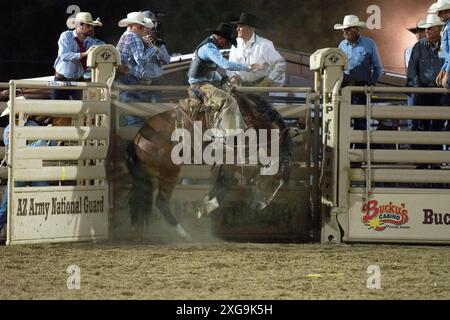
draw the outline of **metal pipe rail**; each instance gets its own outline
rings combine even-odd
[[[431,88],[409,87],[401,87],[403,88],[395,87],[383,87],[371,86],[371,92],[376,93],[418,93],[429,94],[450,93],[450,90],[442,88]],[[347,90],[352,92],[356,92],[365,93],[368,86],[364,87],[348,86],[342,90]]]
[[[412,182],[417,183],[450,183],[450,170],[446,171],[440,170],[421,170],[389,169],[372,169],[372,182],[377,182],[410,183]],[[365,170],[359,169],[351,169],[349,172],[349,177],[351,181],[357,181],[362,182],[366,181],[366,175]]]
[[[105,114],[109,114],[110,104],[107,102],[92,101],[92,102],[74,100],[70,101],[62,100],[15,100],[15,111],[18,113],[26,113],[32,115],[48,115],[57,116],[68,115]],[[43,111],[42,106],[44,103],[46,107]]]
[[[69,82],[53,81],[43,81],[21,80],[11,80],[8,85],[15,85],[16,89],[18,88],[37,89],[43,89],[50,88],[60,90],[77,90],[98,89],[108,89],[107,85],[103,83],[81,82],[73,82],[67,81]]]
[[[141,85],[131,85],[114,84],[112,88],[117,90],[132,91],[184,91],[188,89],[188,86],[163,86]],[[313,90],[308,87],[263,87],[259,88],[251,87],[240,87],[235,89],[241,92],[245,92],[264,93],[268,92],[285,93],[309,93]]]
[[[383,106],[373,105],[371,109],[371,118],[382,120],[386,119],[405,120],[420,120],[424,119],[435,120],[445,120],[450,119],[450,107],[440,106]],[[366,118],[366,105],[351,105],[351,118]]]
[[[415,163],[428,164],[432,163],[435,164],[450,163],[450,152],[446,151],[437,151],[415,150],[370,150],[370,156],[373,162],[386,163]],[[354,149],[349,151],[349,158],[350,162],[366,162],[367,156],[367,151],[362,149],[360,150]]]
[[[371,135],[371,143],[388,144],[420,144],[443,145],[445,144],[450,145],[450,132],[435,132],[401,131],[374,131],[370,133]],[[360,130],[350,130],[349,133],[350,137],[349,141],[349,145],[352,143],[367,143],[367,132]]]

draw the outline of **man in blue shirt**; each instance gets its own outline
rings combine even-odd
[[[95,28],[90,28],[87,34],[88,36],[86,40],[88,42],[87,46],[90,47],[103,45],[107,44],[105,42],[95,37]],[[92,75],[92,70],[89,66],[85,72],[84,72],[82,77],[84,81],[91,81]],[[66,23],[69,30],[73,30],[76,26],[74,18],[69,18]],[[96,23],[96,26],[103,26],[102,22],[101,22],[100,18],[97,18],[94,23]]]
[[[58,56],[54,64],[55,74],[55,81],[83,81],[83,75],[87,68],[87,55],[94,49],[94,44],[89,36],[90,30],[97,26],[101,26],[101,22],[93,21],[91,14],[87,12],[79,12],[73,20],[75,30],[71,31],[69,30],[62,33],[58,42]],[[79,100],[82,98],[82,93],[78,90],[53,90],[52,98],[56,100],[70,100],[68,99]]]
[[[421,40],[413,47],[411,57],[408,68],[407,79],[407,87],[423,87],[430,88],[437,87],[436,79],[444,64],[445,60],[440,51],[441,43],[441,31],[444,24],[436,14],[429,14],[426,21],[419,26],[425,28],[426,38]],[[447,104],[447,94],[414,94],[414,105],[421,106],[441,106]],[[441,120],[413,120],[413,130],[418,131],[441,131],[444,129],[445,121]],[[417,149],[442,149],[443,146],[435,145],[433,146],[413,146]]]
[[[154,25],[150,20],[145,18],[143,12],[132,12],[127,15],[127,18],[123,19],[118,23],[119,27],[126,27],[127,29],[121,37],[117,45],[117,48],[121,56],[121,63],[128,67],[128,73],[119,77],[118,80],[121,84],[128,85],[139,85],[143,84],[143,76],[146,65],[157,52],[158,49],[149,40],[145,38],[147,29],[151,29]],[[144,97],[141,92],[132,91],[128,92],[126,91],[120,93],[119,101],[124,102],[143,101]],[[144,124],[144,120],[139,117],[129,115],[121,118],[121,124],[131,127],[140,127]]]
[[[339,44],[339,48],[343,50],[349,61],[349,69],[344,71],[344,79],[342,87],[349,86],[375,86],[382,76],[383,69],[376,44],[371,38],[360,36],[360,28],[367,28],[367,24],[359,20],[358,16],[350,15],[346,15],[342,24],[336,24],[334,27],[335,30],[342,30],[345,39]],[[352,104],[365,105],[367,102],[365,94],[358,93],[352,95]],[[366,130],[367,124],[365,119],[354,119],[354,130]],[[360,144],[355,147],[359,148]]]
[[[441,71],[438,75],[436,79],[437,85],[446,88],[450,87],[449,81],[450,63],[450,0],[439,0],[430,6],[428,13],[433,14],[437,14],[441,20],[445,23],[445,26],[442,34],[441,43],[441,49],[443,56],[445,60],[444,64],[441,69]]]
[[[201,42],[196,51],[188,73],[191,89],[201,91],[203,95],[203,101],[205,105],[215,110],[213,117],[212,125],[216,128],[222,130],[242,128],[244,125],[241,121],[239,108],[235,99],[229,92],[221,88],[222,84],[222,77],[217,70],[219,67],[225,70],[236,71],[256,71],[260,69],[260,65],[256,64],[249,65],[231,62],[224,58],[220,50],[226,48],[231,44],[236,47],[237,43],[236,28],[227,23],[222,23],[215,29],[209,29],[212,35]]]
[[[343,35],[345,39],[339,44],[339,48],[343,50],[349,59],[349,69],[344,71],[344,81],[351,85],[376,85],[382,75],[383,69],[376,44],[371,38],[360,36],[360,28],[367,28],[367,23],[358,20],[360,19],[356,16],[351,15],[344,17],[344,24],[335,24],[334,29],[339,30],[343,30]]]

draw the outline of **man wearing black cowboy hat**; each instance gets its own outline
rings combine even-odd
[[[424,28],[420,28],[419,25],[420,24],[424,23],[424,21],[423,20],[419,20],[416,27],[406,29],[410,32],[414,34],[418,42],[419,41],[426,37]],[[411,59],[411,55],[413,47],[413,46],[409,47],[408,47],[405,52],[405,62],[406,68],[408,68],[410,57]]]
[[[243,128],[244,126],[239,115],[239,109],[236,101],[230,93],[221,88],[222,80],[222,76],[216,71],[219,67],[225,70],[240,71],[245,71],[249,72],[258,70],[260,66],[256,64],[243,64],[231,62],[224,58],[220,50],[225,48],[232,44],[236,47],[236,40],[235,29],[231,24],[225,23],[221,23],[217,28],[207,30],[213,34],[205,39],[197,48],[188,73],[191,89],[196,89],[201,91],[203,95],[204,104],[215,110],[213,124],[214,127],[222,130]]]
[[[257,27],[257,18],[255,15],[243,12],[238,21],[232,22],[237,25],[238,38],[236,47],[232,47],[230,53],[230,61],[249,64],[256,63],[262,66],[260,71],[251,73],[243,71],[227,72],[232,84],[247,86],[252,86],[267,87],[274,86],[281,87],[284,85],[286,76],[286,64],[285,60],[276,50],[272,42],[262,37],[256,35],[255,31]]]

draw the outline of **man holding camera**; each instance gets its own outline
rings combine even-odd
[[[158,50],[146,36],[146,31],[154,27],[152,22],[144,16],[143,12],[130,12],[126,18],[119,21],[119,27],[126,27],[127,29],[122,36],[117,45],[117,48],[120,53],[122,64],[128,66],[128,73],[120,76],[118,80],[121,84],[130,85],[138,85],[143,84],[143,76],[147,63],[156,55]],[[119,100],[122,102],[143,101],[145,98],[142,92],[130,91],[121,92]],[[144,123],[144,119],[136,116],[129,115],[120,120],[125,120],[127,127],[141,127]]]
[[[161,85],[160,78],[163,74],[162,66],[170,63],[170,56],[166,47],[166,43],[161,37],[160,29],[161,27],[161,22],[156,14],[151,11],[144,11],[143,13],[145,18],[152,22],[154,26],[153,28],[145,28],[146,36],[144,36],[144,41],[148,43],[149,42],[153,45],[157,52],[146,61],[142,77],[142,84],[155,85]],[[155,91],[150,92],[149,100],[154,103],[160,100],[160,93]]]

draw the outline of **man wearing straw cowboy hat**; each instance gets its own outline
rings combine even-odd
[[[345,71],[344,82],[354,85],[375,85],[381,78],[383,69],[376,44],[371,38],[360,36],[360,28],[367,28],[367,23],[360,21],[358,17],[353,15],[346,15],[342,24],[336,24],[334,27],[335,30],[342,30],[345,39],[339,44],[339,48],[343,50],[349,59],[349,69]]]
[[[382,75],[383,69],[376,44],[372,39],[360,35],[360,28],[367,28],[367,24],[359,20],[358,16],[352,15],[345,16],[342,24],[335,24],[334,29],[343,31],[344,40],[339,44],[339,48],[343,50],[349,60],[349,69],[344,71],[344,80],[341,87],[350,86],[357,86],[376,85]],[[357,93],[352,95],[352,104],[366,104],[366,94]],[[355,119],[353,127],[357,130],[366,130],[367,125],[365,119]]]
[[[274,86],[281,87],[284,85],[286,77],[286,61],[276,50],[272,42],[255,34],[255,31],[258,26],[257,17],[253,14],[242,12],[238,21],[233,22],[237,27],[238,36],[237,43],[237,47],[232,47],[230,53],[229,61],[249,64],[256,63],[261,65],[261,70],[256,72],[236,71],[228,71],[227,73],[230,78],[230,82],[234,82],[238,85],[249,86],[269,87]]]
[[[437,2],[432,4],[429,9],[428,13],[433,14],[437,14],[439,17],[445,24],[441,39],[441,48],[445,61],[443,66],[441,70],[436,79],[437,85],[442,87],[449,88],[450,57],[450,1],[448,0],[438,0]]]
[[[426,87],[428,88],[437,87],[436,79],[445,61],[444,57],[440,51],[441,43],[441,33],[444,22],[435,14],[428,14],[427,19],[419,24],[419,27],[425,29],[426,37],[415,44],[413,48],[407,74],[407,87]],[[447,95],[443,94],[414,94],[414,105],[431,106],[437,106],[446,105],[447,99]],[[421,120],[414,122],[413,130],[422,131],[441,131],[444,127],[445,121],[439,120]],[[442,146],[433,146],[438,148],[442,149]]]
[[[222,76],[216,71],[220,67],[225,70],[238,71],[256,71],[260,69],[260,65],[256,64],[243,64],[231,62],[224,58],[220,50],[226,48],[231,44],[237,46],[235,29],[233,25],[226,23],[221,23],[216,29],[207,29],[212,35],[202,41],[196,49],[195,54],[188,73],[191,89],[196,90],[200,90],[203,95],[204,104],[214,110],[212,125],[216,128],[225,130],[242,128],[240,113],[237,102],[229,92],[221,88],[222,84]]]
[[[121,64],[128,66],[128,73],[120,76],[118,80],[121,84],[130,85],[138,85],[143,84],[143,76],[147,62],[156,54],[159,49],[153,45],[150,39],[145,38],[147,29],[151,29],[155,26],[150,19],[146,18],[143,12],[130,12],[126,18],[119,21],[118,26],[127,28],[121,37],[117,45],[117,48],[121,56]],[[145,98],[140,92],[121,92],[119,100],[122,102],[141,101]],[[142,118],[135,116],[125,116],[121,121],[125,120],[127,126],[132,127],[140,127],[145,123]]]
[[[88,44],[89,47],[103,45],[105,45],[105,42],[95,37],[95,28],[90,28],[87,34],[89,37],[87,38]],[[72,17],[67,20],[66,24],[69,30],[71,30],[75,29],[76,25],[76,23],[75,18]],[[88,67],[86,71],[85,71],[83,75],[83,79],[86,81],[90,81],[92,77],[92,69]],[[100,18],[95,19],[96,26],[103,26],[102,22],[101,22]]]
[[[74,31],[69,30],[62,33],[59,39],[58,44],[59,48],[58,52],[58,56],[54,64],[55,74],[55,81],[82,81],[84,72],[87,70],[87,56],[94,47],[88,34],[94,27],[103,25],[101,23],[92,19],[92,15],[88,12],[79,12],[76,17],[68,21],[68,26],[74,26]],[[53,99],[60,100],[72,99],[77,100],[82,99],[81,91],[73,90],[54,90],[52,95]]]

